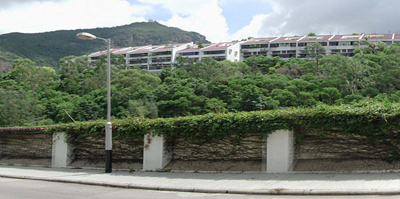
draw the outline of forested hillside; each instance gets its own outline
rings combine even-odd
[[[242,62],[236,63],[206,59],[193,63],[184,58],[179,58],[174,71],[166,69],[159,73],[152,73],[138,69],[125,69],[124,62],[113,56],[112,83],[112,117],[117,118],[144,117],[149,118],[186,116],[212,113],[281,109],[292,107],[314,107],[320,104],[334,105],[339,104],[349,104],[366,99],[387,102],[400,102],[400,45],[395,44],[388,47],[384,42],[355,50],[356,55],[350,58],[339,55],[331,55],[308,61],[297,59],[282,60],[278,57],[251,57]],[[0,76],[0,126],[43,125],[76,121],[82,121],[102,119],[106,117],[106,60],[104,56],[91,67],[83,56],[71,61],[73,57],[65,57],[59,61],[60,70],[56,71],[49,67],[43,67],[27,59],[19,59],[14,62],[14,69]]]
[[[200,42],[207,43],[205,37],[197,33],[184,31],[177,28],[168,27],[155,22],[141,22],[122,26],[107,28],[86,29],[72,30],[62,30],[58,31],[32,34],[14,33],[0,35],[0,73],[10,70],[12,65],[12,61],[16,58],[27,58],[42,66],[49,66],[58,70],[58,60],[66,56],[73,55],[83,55],[100,50],[106,49],[106,46],[102,40],[88,41],[80,40],[76,38],[76,34],[80,32],[89,32],[99,37],[107,38],[111,38],[113,42],[113,47],[122,47],[143,45],[188,42]]]
[[[177,70],[166,69],[159,73],[152,73],[138,69],[125,69],[125,63],[113,55],[112,60],[112,117],[117,118],[144,117],[149,118],[187,116],[212,113],[280,109],[289,107],[312,107],[322,104],[332,105],[339,104],[348,104],[370,98],[378,101],[391,102],[400,102],[400,45],[394,44],[389,47],[382,42],[377,45],[355,50],[356,55],[352,58],[336,55],[331,55],[308,61],[297,59],[282,60],[278,57],[251,57],[242,62],[236,63],[206,59],[194,63],[182,57],[178,58]],[[71,55],[60,60],[59,64],[60,70],[56,71],[49,67],[43,67],[27,59],[17,59],[14,63],[14,69],[0,76],[0,126],[43,125],[58,123],[104,119],[106,115],[106,60],[104,56],[92,66],[88,64],[87,58],[79,57],[74,61]]]

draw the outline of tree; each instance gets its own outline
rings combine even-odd
[[[204,46],[202,42],[198,42],[197,44],[198,48],[204,48]]]
[[[368,66],[368,60],[356,58],[348,59],[350,58],[339,55],[330,55],[323,59],[323,65],[318,69],[317,73],[320,73],[322,70],[325,74],[320,78],[324,78],[328,79],[333,80],[337,79],[345,82],[345,88],[352,94],[360,93],[358,92],[362,89],[365,89],[371,81],[370,75],[374,72],[374,68]]]
[[[13,80],[18,86],[13,89],[18,89],[20,88],[26,91],[31,91],[37,94],[48,89],[53,89],[57,86],[57,82],[58,76],[55,71],[55,70],[49,67],[36,67],[34,62],[28,59],[18,59],[14,61],[13,70],[5,74],[2,79],[5,80]]]
[[[160,117],[171,117],[193,115],[203,114],[206,111],[204,107],[207,99],[204,95],[204,89],[206,88],[204,80],[192,78],[182,78],[166,77],[163,83],[159,86],[155,92]]]
[[[219,78],[228,76],[236,73],[237,71],[235,68],[235,64],[227,60],[219,62],[213,59],[208,58],[204,58],[196,62],[190,61],[189,62],[187,58],[181,58],[176,61],[179,62],[175,65],[184,72],[182,74],[186,77],[191,77],[199,79],[202,79],[206,81],[211,81]]]
[[[39,120],[43,113],[45,107],[42,106],[37,98],[22,90],[16,91],[5,91],[2,89],[0,89],[0,126],[4,127],[8,127],[26,125],[32,125],[35,121]]]
[[[120,117],[146,117],[153,118],[157,117],[158,112],[156,104],[155,99],[154,93],[157,88],[161,82],[160,78],[156,74],[146,71],[138,69],[129,69],[120,71],[112,82],[113,87],[112,92],[112,97],[114,107],[117,107],[115,114],[116,114]]]
[[[241,91],[241,95],[239,99],[239,105],[238,110],[243,111],[267,110],[272,109],[276,109],[280,103],[279,102],[278,100],[275,100],[270,97],[265,96],[265,95],[268,91],[264,89],[258,87],[254,85],[248,85],[244,87],[243,91]]]
[[[92,90],[91,85],[89,86],[86,82],[88,78],[95,77],[100,79],[98,75],[96,75],[95,71],[91,68],[88,61],[86,57],[81,57],[70,56],[62,58],[59,62],[60,70],[59,72],[60,74],[60,79],[59,90],[66,92],[70,94],[74,94],[83,95],[88,93]]]
[[[319,60],[324,53],[325,55],[325,48],[318,42],[316,42],[310,45],[307,45],[304,50],[306,51],[308,56],[311,58],[316,60],[316,64],[318,68],[319,64]]]
[[[270,72],[270,68],[273,67],[279,66],[284,64],[285,61],[281,60],[282,59],[278,56],[274,57],[256,56],[252,56],[244,60],[244,64],[245,62],[250,68],[253,75],[258,73],[260,72],[263,74],[267,74]]]

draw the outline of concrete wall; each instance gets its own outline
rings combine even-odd
[[[291,170],[294,158],[294,150],[293,135],[293,131],[284,130],[280,130],[275,132],[268,136],[267,143],[267,160],[266,171],[269,173],[282,173],[287,172]]]
[[[131,139],[127,141],[113,140],[113,168],[155,170],[159,169],[225,171],[258,171],[277,172],[298,171],[320,171],[394,169],[400,169],[400,161],[389,162],[385,160],[392,151],[400,151],[399,147],[392,143],[378,142],[373,145],[369,140],[362,136],[344,135],[340,132],[323,132],[316,130],[303,131],[299,129],[294,132],[286,131],[278,131],[268,136],[268,140],[260,139],[250,134],[246,135],[242,141],[238,142],[235,136],[228,136],[221,140],[214,140],[213,142],[202,145],[191,144],[182,137],[160,137],[151,135],[144,138]],[[7,164],[51,165],[58,167],[70,166],[75,167],[95,167],[104,168],[105,160],[104,138],[84,137],[80,142],[67,144],[63,141],[67,138],[62,134],[49,135],[42,133],[40,128],[8,129],[2,128],[0,132],[0,163]],[[147,161],[157,162],[154,168],[142,165]],[[293,169],[292,161],[296,163]]]
[[[144,151],[143,160],[143,170],[148,171],[155,171],[163,169],[171,160],[172,159],[171,154],[171,149],[168,145],[166,141],[166,136],[160,135],[155,135],[154,133],[150,133],[146,135],[145,135],[143,151]]]
[[[241,58],[240,57],[241,53],[240,51],[241,47],[241,43],[243,43],[244,42],[239,42],[233,45],[228,47],[227,50],[226,54],[227,56],[226,55],[227,60],[229,60],[233,62],[239,62]]]

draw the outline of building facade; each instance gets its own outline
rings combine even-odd
[[[366,45],[366,39],[374,43],[383,42],[389,45],[396,43],[400,43],[400,34],[360,34],[358,35],[353,34],[349,35],[328,35],[298,36],[284,37],[254,38],[241,44],[241,61],[251,56],[259,56],[261,55],[269,57],[279,56],[284,59],[287,59],[292,57],[297,58],[307,58],[310,53],[305,50],[306,46],[319,42],[325,50],[318,52],[325,55],[332,54],[339,54],[350,57],[354,55],[353,51],[357,48],[361,46],[361,47]]]
[[[197,45],[192,42],[178,44],[154,45],[120,48],[111,50],[112,54],[123,55],[125,59],[127,67],[131,68],[136,67],[157,73],[166,67],[172,67],[178,56],[186,57],[194,61],[197,61],[206,58],[210,58],[219,61],[228,60],[234,62],[242,61],[251,56],[261,56],[271,57],[278,56],[284,59],[295,58],[308,58],[309,52],[305,50],[307,46],[318,42],[323,46],[324,50],[317,52],[324,55],[333,54],[339,54],[350,57],[354,55],[354,49],[367,45],[366,40],[370,41],[373,43],[383,42],[389,45],[396,43],[400,43],[400,34],[352,34],[350,35],[317,35],[295,36],[270,37],[262,38],[253,38],[246,41],[223,42],[208,44]],[[99,56],[106,54],[108,51],[101,51],[89,55],[89,61],[92,62],[98,60]]]

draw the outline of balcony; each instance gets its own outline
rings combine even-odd
[[[254,44],[250,45],[242,45],[241,48],[243,49],[247,49],[262,48],[268,48],[268,44]]]
[[[179,53],[179,55],[184,56],[194,56],[199,55],[199,52],[185,52],[183,53]]]
[[[167,62],[171,62],[171,58],[154,58],[150,60],[153,62],[151,63],[160,63]]]
[[[221,61],[226,60],[226,57],[224,56],[215,56],[211,57],[208,57],[217,61]]]
[[[129,57],[132,58],[140,57],[144,57],[148,56],[148,53],[140,53],[136,54],[130,54]]]
[[[129,64],[147,64],[148,60],[146,59],[139,59],[135,60],[129,60]]]
[[[211,55],[220,54],[224,54],[227,52],[224,50],[219,50],[215,51],[204,51],[204,55]]]
[[[150,53],[150,56],[159,56],[172,55],[172,52],[170,51],[163,51],[159,52],[154,52]]]
[[[153,70],[162,70],[164,68],[171,67],[171,65],[169,64],[154,64],[150,65],[149,69],[150,71]]]

